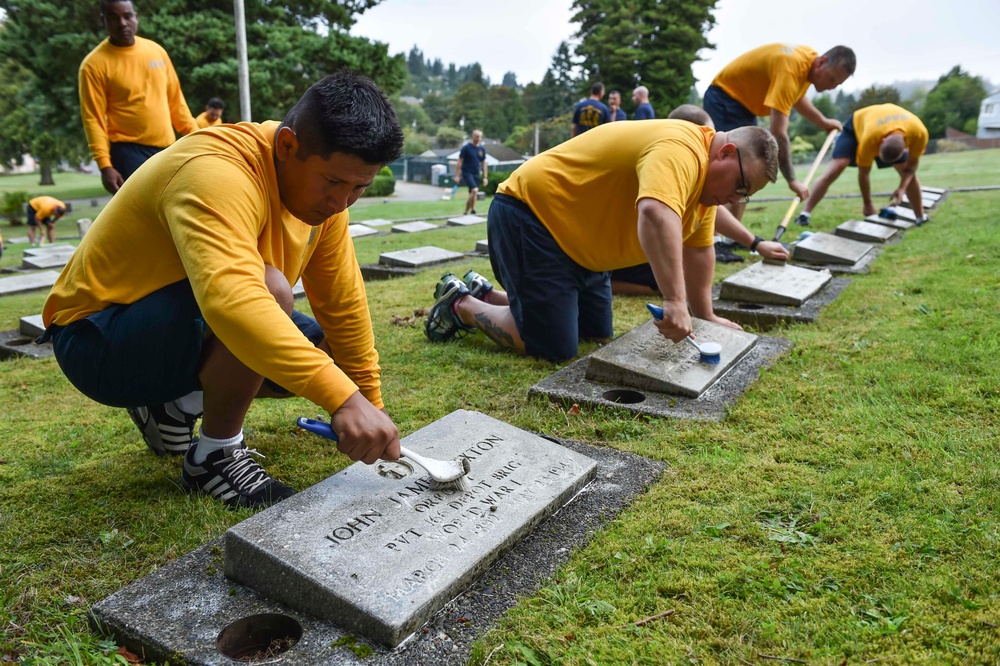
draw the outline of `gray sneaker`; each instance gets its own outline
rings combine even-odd
[[[468,270],[463,277],[463,281],[469,290],[471,296],[476,299],[481,301],[485,301],[488,295],[494,288],[492,284],[483,276],[472,270]]]
[[[195,439],[194,426],[201,414],[190,414],[182,411],[173,402],[125,409],[140,431],[149,449],[158,456],[171,455],[182,455],[186,453]]]

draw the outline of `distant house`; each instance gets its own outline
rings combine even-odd
[[[512,171],[518,166],[526,161],[527,157],[500,143],[490,143],[485,140],[483,144],[488,156],[486,160],[489,170],[506,171]],[[459,157],[460,149],[448,150],[443,157],[448,161],[449,167],[454,168]],[[440,151],[434,151],[436,155]]]
[[[977,138],[1000,138],[1000,91],[997,91],[985,98],[982,103],[978,121]]]

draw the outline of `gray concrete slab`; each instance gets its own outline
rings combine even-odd
[[[945,188],[940,188],[922,185],[921,188],[922,191],[925,192],[942,195],[946,194],[949,191]]]
[[[828,271],[816,271],[785,264],[769,264],[762,261],[752,264],[723,280],[720,292],[720,298],[730,301],[789,306],[799,306],[809,299],[824,287],[833,278]]]
[[[836,227],[834,231],[835,235],[854,240],[871,243],[884,243],[893,239],[900,233],[898,229],[877,223],[854,220],[849,220]]]
[[[54,243],[25,249],[23,252],[23,257],[37,257],[55,254],[59,254],[72,253],[77,247],[67,243]]]
[[[451,251],[433,246],[423,246],[419,247],[382,253],[379,258],[379,264],[390,266],[416,269],[437,265],[463,258],[463,253]]]
[[[892,206],[888,208],[895,213],[899,219],[914,223],[916,222],[916,215],[910,208],[899,206]]]
[[[757,335],[697,319],[692,317],[695,338],[700,342],[713,342],[722,345],[721,362],[713,365],[699,361],[699,352],[686,342],[672,343],[660,334],[652,319],[624,334],[591,354],[586,373],[587,378],[594,381],[631,387],[642,390],[697,398],[740,360],[756,343]]]
[[[545,396],[554,402],[599,408],[618,409],[642,415],[709,421],[717,421],[723,419],[727,409],[759,376],[761,369],[768,366],[791,349],[792,343],[785,339],[767,336],[759,336],[756,343],[743,358],[698,397],[694,398],[652,391],[643,391],[619,384],[589,380],[586,375],[590,357],[585,357],[529,388],[529,395]]]
[[[474,215],[464,215],[447,219],[447,224],[451,226],[472,226],[484,223],[487,221],[485,217]]]
[[[484,239],[477,242],[475,248],[476,253],[484,254],[489,255],[489,248],[488,239]]]
[[[4,238],[4,242],[10,244],[26,244],[30,241],[27,236],[19,236],[17,237]]]
[[[92,225],[93,221],[89,218],[81,218],[76,221],[78,232],[81,239],[86,235]]]
[[[51,343],[40,345],[34,344],[34,337],[22,335],[20,331],[0,331],[0,359],[21,358],[20,357],[38,359],[49,357],[53,355],[53,351]]]
[[[234,622],[259,614],[280,614],[299,624],[303,635],[296,645],[274,661],[290,664],[367,664],[373,666],[444,666],[467,662],[473,646],[517,600],[534,592],[565,563],[575,548],[583,545],[663,473],[666,465],[610,448],[545,437],[598,463],[596,480],[563,509],[540,524],[468,588],[453,599],[407,642],[393,650],[358,638],[358,643],[372,650],[372,656],[362,659],[334,643],[351,634],[335,625],[270,600],[224,577],[222,539],[217,539],[168,564],[92,606],[90,622],[148,661],[163,661],[170,656],[190,664],[221,666],[234,663],[218,651],[216,640],[222,630]]]
[[[834,277],[819,291],[799,306],[765,304],[725,299],[720,296],[721,289],[719,285],[713,288],[713,312],[743,326],[748,326],[760,331],[766,331],[782,324],[811,323],[817,320],[823,308],[835,300],[852,281],[847,278]]]
[[[35,256],[24,256],[22,260],[22,268],[26,270],[37,270],[61,268],[67,264],[73,254],[72,250],[67,252],[57,252],[47,253]]]
[[[297,300],[297,299],[304,298],[306,295],[303,284],[301,278],[293,285],[292,292],[293,298]]]
[[[892,220],[880,216],[876,214],[865,217],[865,221],[871,223],[882,225],[905,231],[915,227],[916,225],[912,222],[900,219]]]
[[[367,220],[361,221],[359,223],[369,227],[375,227],[388,226],[394,224],[394,221],[385,219],[378,218],[378,219]]]
[[[867,254],[871,252],[873,245],[840,237],[823,232],[817,232],[804,239],[797,241],[792,250],[792,258],[797,262],[820,264],[835,264],[852,265],[858,262]]]
[[[19,331],[21,335],[31,338],[35,338],[43,334],[45,329],[41,314],[20,317],[19,324]]]
[[[437,225],[422,221],[417,221],[395,225],[391,228],[392,232],[403,233],[414,233],[439,228],[439,226]]]
[[[44,289],[50,289],[54,284],[59,275],[58,271],[47,270],[46,271],[16,275],[10,277],[0,278],[0,297],[7,295],[36,291]]]
[[[378,229],[362,224],[349,224],[348,229],[351,238],[357,238],[381,233]]]
[[[275,600],[357,632],[390,647],[398,645],[539,522],[556,511],[594,478],[596,463],[548,441],[480,413],[458,410],[404,438],[403,445],[423,455],[441,460],[467,458],[471,465],[467,491],[435,490],[423,469],[407,460],[370,466],[359,463],[229,529],[225,537],[225,575]]]

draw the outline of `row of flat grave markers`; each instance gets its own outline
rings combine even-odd
[[[378,227],[391,226],[391,231],[397,233],[414,233],[422,231],[441,228],[439,225],[424,221],[418,221],[396,224],[389,220],[381,219],[374,219],[348,225],[351,238],[363,237],[382,233]],[[487,219],[476,215],[464,215],[446,219],[446,226],[470,226],[485,223]]]

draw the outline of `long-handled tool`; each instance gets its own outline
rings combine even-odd
[[[721,360],[721,354],[722,348],[720,344],[712,342],[705,342],[700,344],[694,340],[691,336],[686,336],[685,340],[698,350],[701,362],[712,365],[719,364]],[[648,302],[646,306],[655,319],[662,319],[664,314],[662,308]]]
[[[828,134],[803,183],[807,187],[823,158],[839,132],[837,130],[833,130]],[[787,212],[778,227],[772,241],[779,241],[786,230],[789,222],[800,200],[796,196],[791,203]]]
[[[432,480],[431,488],[436,489],[453,489],[463,491],[468,490],[468,484],[465,477],[471,471],[471,466],[467,458],[461,458],[460,460],[442,461],[421,456],[401,446],[400,451],[402,456],[415,462],[426,470]],[[321,421],[301,417],[296,420],[299,427],[330,440],[339,441],[339,438],[328,423]]]

